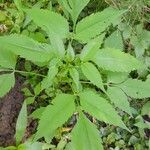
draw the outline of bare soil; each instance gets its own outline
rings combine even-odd
[[[16,77],[16,81],[15,85],[7,95],[2,98],[0,98],[0,146],[4,146],[3,147],[11,145],[15,145],[15,136],[14,138],[15,132],[15,127],[17,118],[23,102],[24,98],[23,94],[22,94],[21,90],[23,83],[23,81],[21,77]]]

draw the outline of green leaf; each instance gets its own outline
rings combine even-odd
[[[69,26],[67,21],[64,17],[57,13],[47,10],[39,9],[36,8],[32,9],[28,9],[24,11],[27,12],[27,13],[36,24],[48,33],[48,35],[51,34],[55,34],[61,38],[66,38],[68,36],[69,30]]]
[[[42,89],[41,88],[41,83],[39,83],[34,87],[33,91],[34,89],[34,95],[37,96],[41,93]]]
[[[77,21],[79,15],[84,8],[89,2],[91,0],[81,0],[83,1],[79,0],[57,0],[62,7],[66,9],[64,10],[67,10],[70,14],[74,24],[75,25]]]
[[[4,68],[8,68],[15,69],[16,63],[16,58],[17,58],[15,54],[14,54],[10,51],[4,50],[2,47],[0,50],[0,66],[2,66]]]
[[[122,52],[124,48],[124,46],[121,34],[120,32],[116,30],[116,31],[111,34],[105,41],[104,47],[107,48],[107,47],[121,50]]]
[[[75,110],[74,97],[73,95],[65,94],[60,94],[62,95],[58,95],[53,101],[53,105],[50,105],[46,107],[44,113],[43,111],[42,116],[39,122],[39,124],[36,135],[35,139],[38,139],[42,137],[52,137],[54,133],[57,128],[62,126],[62,124],[64,124],[74,112]]]
[[[23,103],[23,104],[17,120],[16,127],[16,135],[15,133],[16,141],[17,146],[21,141],[25,133],[25,132],[27,125],[27,109],[26,102]]]
[[[0,97],[3,97],[6,93],[7,95],[7,91],[8,93],[10,89],[14,86],[15,82],[15,78],[13,73],[9,74],[6,74],[0,75]]]
[[[58,70],[57,66],[53,65],[55,66],[50,66],[49,69],[47,77],[45,77],[41,83],[41,87],[42,89],[46,89],[50,87],[53,83],[53,79],[54,79],[58,72]]]
[[[138,24],[136,27],[135,25],[136,35],[132,35],[132,37],[130,41],[133,46],[134,46],[136,57],[140,58],[141,57],[144,55],[145,50],[149,48],[150,44],[149,40],[150,38],[150,31],[148,31],[144,29],[142,24]]]
[[[31,142],[26,142],[18,146],[17,150],[43,150],[42,147],[43,144],[39,142],[33,142],[35,143]]]
[[[91,0],[68,0],[69,4],[71,8],[70,14],[71,14],[72,19],[74,23],[75,25],[77,20],[77,19],[79,15],[83,9],[89,2]]]
[[[1,10],[0,11],[0,22],[4,22],[7,18],[7,16],[5,12]]]
[[[103,150],[102,141],[101,141],[99,132],[94,124],[93,124],[85,117],[83,113],[80,113],[79,118],[76,125],[75,126],[71,134],[72,134],[72,144],[75,150]]]
[[[128,101],[128,99],[124,92],[119,88],[115,87],[108,87],[107,92],[111,101],[113,102],[111,103],[114,103],[116,107],[117,107],[128,113],[128,114],[132,116],[130,105]]]
[[[71,12],[71,9],[69,5],[68,0],[57,0],[60,5],[69,12]]]
[[[115,71],[118,72],[129,72],[133,70],[139,69],[139,68],[143,67],[142,63],[135,58],[129,54],[126,54],[126,53],[113,49],[108,48],[104,49],[100,49],[96,54],[91,60],[97,64],[97,65],[105,70],[107,70],[115,72]]]
[[[103,90],[104,90],[102,78],[100,73],[96,67],[91,63],[89,62],[85,62],[87,63],[83,63],[81,66],[81,69],[83,73],[86,77],[87,79],[91,81],[91,83],[92,83],[98,87],[99,88]]]
[[[40,119],[42,115],[45,110],[45,107],[39,107],[41,108],[37,108],[30,116],[35,119]]]
[[[75,57],[75,53],[73,48],[70,42],[67,49],[67,52],[66,57],[69,62],[72,62],[73,61]]]
[[[34,103],[35,99],[35,97],[27,97],[25,100],[27,105],[29,105],[33,103]]]
[[[148,122],[145,123],[144,121],[140,121],[134,124],[134,125],[141,129],[145,129],[146,128],[150,129],[150,123]]]
[[[80,84],[79,86],[80,82],[79,84],[79,73],[75,68],[71,68],[69,71],[70,75],[74,82],[76,86],[77,90],[78,92],[79,90]]]
[[[74,146],[73,146],[72,142],[70,142],[66,145],[65,150],[75,150]]]
[[[146,98],[150,97],[150,82],[148,81],[144,81],[133,79],[129,79],[127,80],[121,84],[119,85],[118,85],[128,96],[139,99]]]
[[[122,15],[125,11],[123,10],[119,11],[121,10],[116,10],[112,8],[107,8],[101,12],[96,13],[89,16],[80,21],[77,25],[76,30],[76,34],[74,38],[77,40],[78,40],[85,43],[86,42],[87,42],[91,39],[102,33],[103,31]]]
[[[57,146],[47,143],[42,143],[42,150],[50,150],[55,148]]]
[[[107,82],[110,83],[117,83],[117,84],[122,82],[126,80],[127,78],[128,80],[128,73],[122,72],[116,72],[106,71],[107,77]]]
[[[142,115],[149,115],[150,117],[150,110],[149,112],[150,106],[150,101],[149,101],[143,105],[141,112]]]
[[[14,2],[16,6],[19,11],[22,11],[22,2],[19,0],[14,0]]]
[[[57,148],[55,149],[60,150],[64,150],[64,148],[65,148],[67,143],[68,143],[66,139],[66,137],[62,137],[57,145]]]
[[[83,109],[84,110],[89,113],[96,118],[100,120],[113,125],[118,126],[127,130],[128,130],[128,129],[122,121],[120,116],[118,115],[116,111],[107,101],[107,100],[99,96],[99,95],[92,91],[88,90],[89,91],[85,91],[79,95],[80,97],[80,102]]]
[[[0,150],[16,150],[18,149],[14,146],[7,146],[9,147],[1,148],[0,146]]]
[[[83,1],[79,0],[56,0],[60,3],[59,4],[63,6],[63,8],[65,8],[70,14],[74,24],[75,25],[77,21],[79,15],[84,8],[89,2],[91,0],[81,0]]]
[[[53,52],[55,52],[55,56],[61,58],[63,58],[65,54],[65,50],[64,46],[63,41],[59,36],[55,34],[51,34],[50,37],[51,44],[52,48],[56,51]]]
[[[34,62],[46,62],[50,60],[52,56],[53,53],[51,49],[52,49],[50,45],[46,44],[42,44],[37,42],[30,38],[22,35],[12,34],[12,35],[0,37],[0,45],[2,45],[2,48],[7,50],[11,51],[17,55],[19,55],[24,58],[25,58]]]
[[[91,59],[92,57],[93,59],[93,57],[99,49],[101,45],[103,42],[103,40],[105,36],[105,34],[103,34],[98,37],[88,42],[84,48],[83,49],[80,55],[80,59],[83,61],[87,61]]]

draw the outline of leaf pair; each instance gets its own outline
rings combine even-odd
[[[147,98],[150,97],[150,92],[149,94],[150,89],[149,82],[150,84],[149,80],[143,81],[135,79],[127,78],[127,77],[124,73],[124,75],[121,73],[108,73],[109,79],[112,85],[110,86],[108,86],[107,92],[108,96],[110,99],[113,104],[114,102],[114,105],[127,113],[132,116],[131,109],[131,108],[128,101],[128,97],[134,98],[137,99]]]
[[[52,102],[53,105],[50,105],[45,108],[44,111],[42,109],[42,115],[40,115],[40,119],[37,134],[36,132],[35,140],[40,138],[43,137],[50,139],[52,139],[54,135],[57,128],[62,126],[73,114],[76,110],[75,105],[75,96],[67,94],[61,94],[56,97]],[[98,119],[107,123],[115,125],[123,128],[127,130],[129,130],[127,128],[122,121],[120,116],[117,113],[113,107],[103,98],[94,92],[89,90],[79,94],[81,106],[80,108],[91,115]],[[78,121],[73,130],[71,134],[72,136],[72,143],[76,149],[81,148],[86,150],[88,145],[92,149],[102,149],[101,140],[100,142],[98,131],[94,125],[81,113],[83,112],[79,112],[79,117]],[[88,142],[86,145],[84,141]],[[80,139],[78,137],[84,137]],[[94,135],[95,139],[92,138]]]
[[[99,95],[92,91],[84,91],[86,92],[82,92],[79,96],[80,96],[81,109],[82,109],[99,120],[101,120],[107,123],[122,127],[123,128],[127,130],[129,130],[127,128],[122,121],[120,116],[117,113],[113,107],[103,98],[99,96]],[[71,143],[70,143],[73,148],[72,149],[77,149],[88,150],[86,149],[95,150],[103,150],[102,142],[100,138],[99,132],[94,124],[91,123],[85,116],[81,111],[79,114],[79,118],[71,134],[72,139]]]
[[[100,49],[102,43],[105,36],[105,34],[103,34],[88,42],[81,52],[80,57],[81,61],[85,62],[89,61],[93,61],[98,67],[103,69],[115,72],[130,72],[133,70],[135,70],[143,67],[143,64],[135,58],[129,54],[127,54],[119,50],[112,48],[108,48]]]
[[[78,22],[76,27],[74,35],[75,34],[73,38],[84,43],[86,43],[97,36],[104,32],[106,28],[110,26],[114,21],[122,15],[125,11],[121,11],[110,8],[108,8],[103,11],[98,13],[96,13],[91,15]],[[53,35],[62,39],[69,37],[69,26],[67,21],[65,18],[58,14],[47,10],[37,9],[30,9],[32,10],[27,9],[29,10],[24,10],[33,20],[36,24],[44,30],[45,30],[51,39]],[[90,0],[81,0],[83,1],[75,0],[77,1],[69,0],[67,3],[67,0],[63,1],[62,0],[58,0],[61,5],[70,13],[73,19],[74,24],[76,23],[78,16],[82,10],[87,4]],[[59,24],[58,22],[59,19]]]
[[[17,58],[15,54],[14,54],[10,51],[1,47],[0,52],[0,72],[2,72],[6,69],[7,70],[11,69],[14,70],[16,65],[16,58]],[[1,74],[0,77],[0,97],[3,97],[15,84],[15,80],[14,73],[9,73],[11,74]],[[0,41],[1,45],[6,44],[4,43]]]
[[[75,26],[77,19],[79,15],[83,9],[89,2],[91,0],[75,0],[77,1],[71,0],[57,0],[59,3],[61,5],[69,12],[71,16]]]

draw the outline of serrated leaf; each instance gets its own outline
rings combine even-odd
[[[53,134],[57,128],[62,126],[71,116],[75,110],[74,97],[73,95],[65,94],[60,94],[62,95],[58,95],[53,101],[53,105],[50,105],[46,107],[44,113],[43,111],[42,116],[39,122],[39,124],[36,135],[35,139],[38,139],[42,137],[48,137],[48,136],[52,137]]]
[[[103,42],[103,40],[105,36],[105,34],[103,34],[98,37],[90,41],[86,44],[86,47],[85,45],[80,55],[80,59],[83,61],[87,61],[91,59],[92,57],[93,59],[93,57],[99,49],[101,45]]]
[[[2,48],[13,52],[14,54],[19,55],[24,58],[25,58],[34,62],[46,62],[50,60],[52,58],[53,54],[51,46],[47,44],[42,44],[37,42],[30,38],[26,36],[14,34],[12,34],[12,35],[0,37],[0,45],[2,45]]]
[[[129,129],[125,126],[125,125],[121,119],[121,118],[117,113],[115,109],[113,108],[111,104],[109,104],[107,100],[99,96],[99,95],[92,91],[89,90],[87,91],[82,92],[79,96],[80,96],[80,102],[83,109],[84,110],[99,120],[100,120],[113,125],[118,126],[127,130]]]
[[[91,81],[91,83],[92,83],[98,87],[99,88],[103,90],[104,90],[102,78],[100,73],[96,67],[91,63],[89,62],[85,62],[87,63],[83,63],[81,66],[81,69],[83,73],[86,77],[87,79]]]
[[[25,132],[27,125],[27,109],[26,102],[23,103],[23,104],[17,120],[16,127],[16,135],[15,133],[16,141],[17,146],[21,141],[25,133]]]
[[[126,53],[113,49],[108,48],[104,49],[100,49],[96,54],[91,60],[97,64],[97,65],[105,70],[107,70],[115,72],[115,71],[118,72],[132,72],[130,71],[138,69],[142,67],[143,67],[142,63],[138,60],[129,54],[126,54]]]
[[[118,85],[128,96],[139,99],[146,98],[150,97],[150,82],[148,81],[144,81],[133,79],[129,79],[127,80],[121,84],[119,85]]]
[[[80,113],[79,118],[76,125],[75,126],[71,134],[72,136],[72,144],[75,150],[103,150],[102,142],[100,138],[99,132],[94,124],[93,124],[86,118],[84,114]]]
[[[77,19],[79,15],[83,9],[89,2],[91,0],[68,0],[69,4],[71,8],[70,14],[71,14],[72,19],[74,23],[75,25],[77,20]]]
[[[55,34],[61,38],[66,38],[68,36],[69,30],[69,26],[67,21],[64,17],[57,13],[47,10],[39,9],[36,8],[32,9],[28,9],[24,11],[27,12],[28,15],[32,18],[35,23],[49,34]]]
[[[80,21],[77,25],[76,30],[76,34],[74,38],[77,40],[78,40],[85,43],[86,42],[100,34],[117,19],[126,11],[122,10],[118,10],[111,8],[107,8],[101,12],[96,13],[89,16]]]
[[[15,82],[15,78],[13,73],[9,74],[6,74],[0,75],[0,97],[3,97],[6,93],[7,95],[7,91],[8,93],[10,89],[14,86]]]
[[[10,51],[4,50],[2,47],[0,50],[0,66],[2,66],[4,68],[8,68],[15,69],[16,62],[16,58],[17,58],[15,54],[14,54]]]
[[[84,8],[89,2],[91,0],[57,0],[61,6],[67,10],[70,14],[74,24],[75,25],[77,21],[79,15]]]
[[[130,115],[132,116],[130,105],[128,101],[127,97],[123,91],[119,88],[115,87],[108,87],[107,92],[109,97],[113,104],[114,102],[115,106],[121,109],[126,112]]]

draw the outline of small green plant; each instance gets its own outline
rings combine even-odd
[[[46,92],[51,101],[47,107],[42,107],[36,110],[34,114],[39,120],[37,131],[34,136],[32,141],[35,142],[43,137],[47,143],[50,143],[59,128],[66,124],[72,116],[76,116],[77,122],[71,132],[69,138],[70,140],[66,146],[64,146],[65,149],[80,150],[102,150],[103,148],[101,139],[97,127],[89,119],[91,115],[96,119],[112,125],[120,127],[130,132],[130,130],[123,122],[115,107],[123,111],[132,116],[132,110],[129,103],[128,98],[139,99],[150,97],[150,80],[143,81],[136,79],[132,79],[130,76],[130,72],[145,67],[139,60],[129,54],[127,54],[118,49],[103,47],[106,31],[113,24],[115,27],[121,20],[122,15],[127,12],[124,10],[118,10],[111,8],[107,8],[101,12],[98,12],[78,21],[78,17],[82,10],[89,2],[89,0],[67,0],[57,0],[62,5],[65,12],[71,17],[74,26],[69,26],[69,22],[61,15],[52,11],[34,8],[32,9],[22,9],[34,22],[38,26],[45,31],[48,37],[49,41],[48,43],[40,43],[26,36],[16,34],[0,37],[0,70],[3,74],[0,75],[0,97],[4,96],[14,85],[15,81],[14,73],[19,73],[30,74],[41,77],[41,81],[37,84],[41,86],[37,93]],[[32,62],[40,68],[41,67],[47,69],[47,75],[38,73],[21,71],[15,69],[18,56]],[[77,49],[74,43],[82,44],[83,48],[80,52],[77,53]],[[19,143],[23,133],[24,133],[24,128],[17,136],[17,143]],[[56,93],[52,96],[51,96],[53,89]]]

